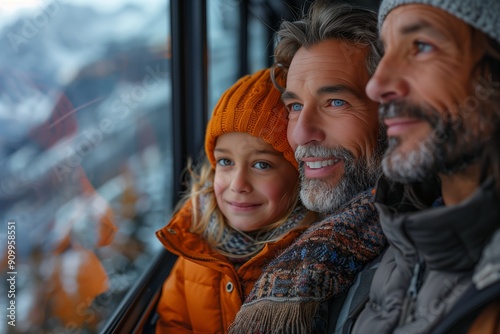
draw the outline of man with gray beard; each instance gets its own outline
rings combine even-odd
[[[378,105],[366,96],[365,87],[374,70],[380,56],[376,30],[376,15],[372,11],[322,0],[313,2],[309,11],[301,20],[293,22],[283,21],[278,32],[278,43],[275,50],[275,65],[272,77],[276,87],[282,91],[282,99],[288,110],[287,136],[299,165],[301,180],[301,200],[308,209],[319,213],[320,219],[313,224],[275,259],[266,266],[233,323],[230,333],[325,333],[329,325],[329,302],[336,300],[346,292],[356,279],[356,275],[385,249],[386,243],[372,199],[372,190],[380,171],[380,162],[385,145],[384,132],[379,131]]]
[[[391,245],[376,272],[371,286],[370,299],[354,324],[352,333],[500,333],[500,13],[500,2],[496,0],[382,0],[379,11],[380,36],[386,51],[366,89],[368,96],[381,104],[380,119],[387,127],[389,146],[382,163],[385,176],[379,180],[375,199],[382,227]]]
[[[319,145],[312,146],[297,146],[295,152],[296,160],[301,161],[299,169],[301,184],[300,194],[302,202],[310,210],[321,213],[329,213],[334,211],[350,200],[359,193],[371,187],[375,182],[379,173],[379,161],[367,161],[363,159],[356,159],[353,153],[344,147],[332,148]],[[338,182],[333,186],[324,178],[308,177],[307,170],[325,168],[339,163],[343,164],[344,171]],[[314,162],[305,162],[305,160],[312,159],[312,157],[320,159],[330,159],[326,164],[321,160]]]

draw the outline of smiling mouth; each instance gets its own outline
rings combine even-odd
[[[387,127],[386,131],[387,137],[391,137],[400,136],[406,134],[413,126],[418,125],[426,121],[419,118],[390,118],[383,121]]]
[[[250,208],[259,206],[259,204],[246,203],[228,202],[230,205],[239,208]]]
[[[317,161],[304,161],[304,162],[308,168],[313,169],[319,169],[324,167],[331,166],[338,163],[341,160],[338,158],[334,159],[325,160]]]
[[[422,119],[416,118],[387,118],[389,119],[385,119],[384,122],[388,128],[389,127],[403,125],[418,123],[423,121]]]

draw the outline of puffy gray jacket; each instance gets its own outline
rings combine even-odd
[[[480,291],[494,285],[498,287],[500,279],[500,201],[494,187],[493,182],[486,182],[468,199],[455,206],[436,206],[438,184],[423,184],[413,187],[413,194],[421,201],[422,207],[416,209],[400,185],[390,184],[382,178],[377,189],[376,204],[381,216],[381,223],[385,234],[391,244],[374,276],[371,287],[368,302],[354,324],[353,333],[398,333],[430,333],[446,321],[453,309],[458,307],[457,302],[468,290]],[[462,316],[474,313],[472,309],[462,312]],[[476,304],[476,309],[482,306]]]

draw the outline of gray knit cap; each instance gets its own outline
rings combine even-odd
[[[456,17],[462,20],[473,27],[483,32],[500,43],[500,0],[382,0],[379,10],[379,29],[388,13],[395,8],[401,5],[410,4],[421,4],[433,6],[443,10]]]

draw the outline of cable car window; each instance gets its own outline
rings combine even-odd
[[[248,31],[249,35],[248,44],[249,70],[250,74],[271,64],[272,60],[271,55],[273,48],[271,37],[272,32],[265,22],[261,17],[252,14],[249,18],[249,24]],[[278,19],[275,24],[279,23]]]
[[[0,232],[0,267],[10,280],[0,299],[8,320],[0,322],[0,332],[19,333],[43,332],[60,333],[93,333],[98,331],[161,247],[154,234],[164,223],[171,210],[172,148],[170,122],[171,95],[169,35],[169,0],[115,0],[111,1],[85,0],[34,0],[30,1],[8,1],[0,3],[0,35],[2,42],[0,53]]]
[[[227,88],[233,84],[238,74],[238,33],[240,29],[239,12],[240,2],[231,0],[209,0],[207,3],[207,23],[208,62],[209,60],[208,76],[209,86],[208,95],[209,115],[221,95]]]
[[[209,61],[208,78],[209,82],[208,89],[209,106],[208,111],[210,115],[216,103],[224,91],[230,87],[239,77],[267,66],[271,60],[269,52],[272,48],[270,32],[265,20],[266,11],[262,8],[263,4],[246,1],[230,0],[209,0],[207,4],[207,13]]]

